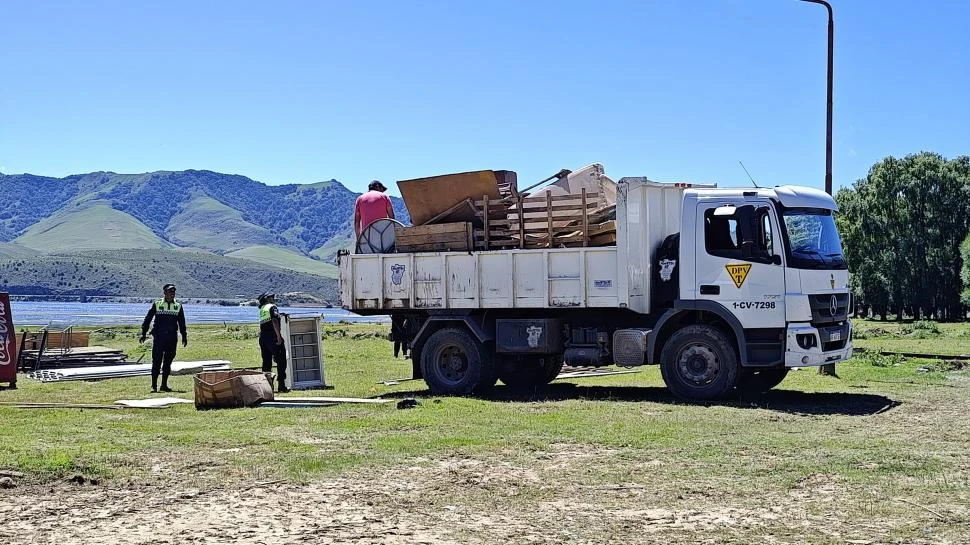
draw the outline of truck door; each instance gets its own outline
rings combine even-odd
[[[783,250],[773,206],[768,200],[747,200],[742,203],[699,203],[697,213],[695,276],[698,299],[718,302],[739,319],[750,342],[766,341],[771,344],[782,342],[786,316],[784,307],[785,277],[782,262]],[[775,357],[765,353],[762,357],[749,355],[749,359],[765,359],[774,361]],[[748,329],[782,328],[778,331],[747,332]],[[772,348],[767,352],[774,353],[776,349]]]

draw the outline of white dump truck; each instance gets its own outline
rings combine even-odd
[[[659,363],[666,386],[679,398],[702,400],[721,398],[739,389],[768,390],[781,382],[790,369],[842,362],[851,356],[849,274],[833,216],[838,207],[831,196],[812,188],[785,186],[771,188],[725,189],[687,184],[659,184],[644,178],[624,178],[615,184],[615,243],[607,246],[453,251],[356,254],[340,256],[340,287],[344,308],[363,315],[390,315],[411,347],[415,375],[424,379],[434,394],[463,395],[487,391],[499,381],[515,386],[544,384],[555,378],[563,366],[634,366]]]

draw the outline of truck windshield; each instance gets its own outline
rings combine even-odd
[[[794,268],[811,269],[848,269],[847,264],[844,257],[832,210],[809,208],[789,208],[782,211],[787,238],[786,248],[789,265]]]

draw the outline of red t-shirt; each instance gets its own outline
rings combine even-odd
[[[390,217],[389,211],[392,206],[390,198],[381,191],[370,190],[357,198],[355,204],[355,211],[360,215],[360,229],[362,230],[375,220]]]

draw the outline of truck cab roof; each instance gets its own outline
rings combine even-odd
[[[685,199],[705,200],[721,198],[758,197],[773,200],[788,208],[817,208],[838,211],[838,206],[833,197],[818,189],[801,186],[784,185],[771,188],[737,188],[715,189],[704,188],[698,189],[690,188],[685,191]]]

